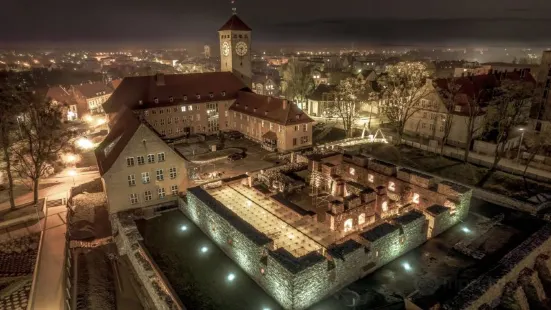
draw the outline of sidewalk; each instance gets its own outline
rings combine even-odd
[[[47,209],[42,246],[38,255],[37,259],[39,259],[34,292],[34,296],[29,296],[33,302],[31,309],[43,310],[50,309],[63,309],[63,305],[64,299],[62,283],[64,261],[65,241],[65,236],[67,228],[65,223],[66,207],[65,205],[48,208]]]
[[[99,171],[88,171],[86,172],[80,172],[78,176],[75,177],[73,183],[73,177],[69,176],[64,172],[46,179],[41,180],[41,183],[46,183],[49,181],[57,181],[61,182],[56,185],[39,190],[39,199],[50,195],[68,191],[71,187],[75,186],[73,184],[77,185],[88,182],[94,179],[99,177]],[[20,196],[15,199],[16,205],[22,205],[33,201],[33,193],[32,191]],[[9,201],[0,204],[0,211],[5,210],[10,208]]]

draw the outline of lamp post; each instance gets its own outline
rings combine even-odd
[[[77,174],[78,173],[74,170],[69,170],[68,175],[72,177],[73,182],[73,186],[75,186],[75,177]]]
[[[525,133],[524,128],[520,128],[519,130],[521,131],[521,136],[519,144],[518,154],[517,155],[517,163],[519,163],[521,150],[524,134]]]

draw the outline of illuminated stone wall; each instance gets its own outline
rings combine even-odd
[[[192,220],[234,261],[271,296],[287,309],[304,309],[351,283],[372,272],[410,250],[420,245],[427,240],[427,215],[415,210],[410,211],[359,234],[363,241],[349,240],[343,243],[332,245],[324,256],[314,251],[298,259],[282,248],[274,249],[272,240],[244,221],[201,188],[188,189],[187,202],[180,201],[180,209]],[[441,226],[446,227],[447,223],[442,222]],[[460,194],[455,199],[462,199]],[[227,240],[232,240],[231,245]]]

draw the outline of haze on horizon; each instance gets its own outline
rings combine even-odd
[[[238,0],[236,4],[239,16],[253,28],[254,43],[263,44],[340,43],[351,42],[382,45],[435,44],[443,45],[456,44],[472,45],[477,44],[503,44],[547,46],[551,41],[551,18],[548,14],[551,10],[551,0],[464,0],[460,3],[440,0],[345,0],[337,1],[317,0],[282,0],[271,3],[264,1]],[[68,45],[84,43],[91,44],[158,43],[197,42],[214,43],[217,39],[215,33],[231,14],[231,1],[218,0],[184,1],[162,0],[155,1],[135,0],[100,0],[85,5],[73,0],[8,0],[0,14],[0,18],[10,27],[0,27],[0,44],[11,45],[40,43]]]

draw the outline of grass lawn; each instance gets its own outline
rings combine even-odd
[[[406,166],[430,173],[468,185],[474,185],[484,176],[488,169],[470,164],[465,164],[459,161],[407,146],[396,147],[391,144],[371,144],[362,148],[368,153],[380,159],[394,163],[401,166]],[[539,193],[547,192],[551,191],[551,186],[539,182],[528,180],[526,182],[520,177],[497,171],[492,176],[486,183],[483,188],[487,190],[512,197],[520,200],[524,200],[534,196]]]
[[[17,218],[31,214],[36,214],[36,209],[34,204],[32,203],[27,203],[27,204],[16,206],[16,209],[12,211],[12,210],[7,209],[0,212],[0,222]],[[38,203],[37,203],[39,210],[41,210],[44,202],[44,199],[39,199]]]

